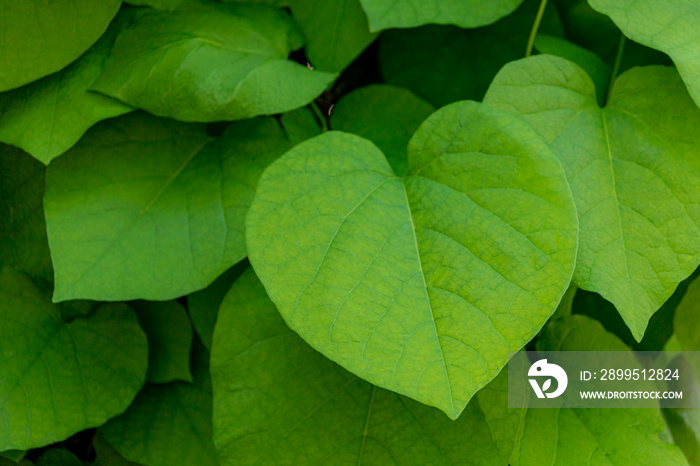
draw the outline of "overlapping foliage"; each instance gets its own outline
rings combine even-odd
[[[379,465],[700,464],[700,415],[683,409],[508,409],[506,363],[517,350],[700,350],[698,334],[700,241],[700,7],[692,0],[557,0],[323,0],[60,0],[52,2],[0,0],[0,453],[0,464],[96,465],[373,464]]]

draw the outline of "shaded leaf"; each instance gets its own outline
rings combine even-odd
[[[149,359],[147,377],[147,383],[166,383],[179,380],[192,382],[192,376],[190,370],[190,358],[193,336],[193,330],[185,309],[176,301],[158,302],[138,301],[130,304],[135,310],[140,324],[147,336],[149,348]]]
[[[641,340],[651,315],[669,298],[680,282],[691,274],[700,262],[700,163],[695,150],[700,142],[700,112],[688,95],[675,70],[663,67],[634,68],[617,78],[611,97],[604,109],[599,108],[593,84],[588,75],[575,64],[554,56],[536,56],[507,65],[495,79],[484,101],[519,116],[544,137],[562,162],[577,203],[581,232],[579,252],[574,280],[580,288],[597,292],[614,304],[637,340]]]
[[[137,113],[102,123],[91,130],[73,149],[49,166],[45,204],[49,241],[56,274],[55,301],[78,298],[105,300],[147,299],[154,300],[172,299],[205,287],[228,268],[246,256],[243,234],[243,220],[259,177],[266,165],[289,148],[289,142],[278,124],[270,117],[249,120],[231,125],[220,138],[209,140],[200,126],[182,124]]]
[[[74,454],[67,450],[62,448],[52,448],[43,453],[36,462],[36,466],[82,466],[83,464]]]
[[[0,377],[0,449],[28,449],[46,445],[64,439],[78,431],[99,425],[126,409],[144,382],[146,370],[147,356],[146,340],[132,311],[123,305],[104,305],[86,319],[77,319],[69,323],[64,323],[55,305],[23,274],[4,268],[0,273],[0,330],[2,334]]]
[[[374,31],[391,28],[409,28],[431,23],[440,24],[450,24],[466,28],[473,28],[490,24],[511,13],[521,4],[523,0],[381,0],[360,0],[363,7],[369,19],[370,29]]]
[[[527,0],[515,13],[491,26],[470,30],[447,26],[429,26],[403,31],[386,31],[379,42],[380,69],[387,83],[409,89],[417,95],[438,107],[459,100],[481,100],[494,76],[507,63],[522,57],[539,4],[539,0]],[[561,25],[554,9],[550,6],[545,11],[540,30],[553,35],[562,35]]]
[[[93,89],[155,114],[186,121],[211,121],[244,119],[259,115],[281,113],[306,105],[319,95],[335,79],[335,75],[311,70],[287,59],[289,52],[303,46],[303,38],[293,21],[281,10],[262,5],[203,3],[187,0],[176,11],[168,12],[146,9],[136,12],[132,21],[119,35],[101,74],[93,85]]]
[[[305,140],[317,135],[322,132],[319,122],[315,113],[310,107],[302,107],[302,108],[282,114],[280,118],[281,125],[290,141],[292,146],[299,144]]]
[[[72,0],[69,7],[65,2],[47,2],[43,0],[0,0],[0,36],[2,40],[0,53],[0,91],[12,89],[23,85],[59,70],[78,58],[81,54],[97,41],[104,32],[121,5],[121,0]]]
[[[324,71],[339,72],[346,68],[378,35],[370,33],[367,18],[358,0],[290,0],[293,16],[305,34],[306,39],[305,54],[314,67]]]
[[[518,350],[535,335],[555,309],[569,283],[575,260],[577,229],[575,207],[561,167],[539,136],[510,116],[474,102],[461,102],[441,109],[424,122],[409,143],[409,171],[405,177],[395,176],[381,151],[368,141],[348,133],[329,132],[298,145],[266,169],[245,223],[249,259],[287,323],[312,346],[347,369],[373,383],[442,409],[454,420],[474,394],[496,376],[508,359],[508,352]]]
[[[148,6],[158,9],[171,11],[178,7],[182,0],[127,0],[128,3],[133,5]]]
[[[211,385],[207,359],[208,354],[201,345],[195,351],[193,362],[194,383],[175,382],[162,385],[147,385],[124,414],[113,419],[97,430],[110,445],[126,459],[147,466],[170,466],[174,464],[212,466],[218,465],[212,439],[212,404]]]
[[[511,458],[512,466],[537,464],[566,465],[588,465],[592,464],[625,465],[633,464],[676,465],[687,464],[681,452],[676,446],[663,442],[658,435],[664,431],[664,423],[658,409],[574,408],[563,407],[548,409],[527,409],[522,437]],[[545,351],[623,351],[630,350],[619,339],[604,330],[600,324],[587,317],[574,315],[551,322],[546,326],[538,342],[538,349]]]
[[[481,465],[507,464],[524,411],[507,408],[507,375],[504,371],[474,397],[457,421],[451,421],[438,411],[396,394],[373,386],[347,372],[315,351],[286,326],[254,273],[249,269],[235,283],[222,304],[215,332],[212,356],[212,377],[214,388],[214,413],[215,439],[221,465],[296,464],[384,464]]]
[[[433,106],[406,90],[388,85],[372,85],[354,91],[343,97],[334,107],[331,116],[331,129],[353,133],[370,140],[384,153],[396,175],[404,175],[408,169],[407,148],[410,138],[420,125],[434,110]]]

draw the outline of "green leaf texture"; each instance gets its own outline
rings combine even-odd
[[[384,85],[371,85],[354,91],[346,95],[334,106],[330,121],[332,129],[356,134],[372,141],[385,155],[395,173],[400,176],[404,175],[408,169],[407,146],[411,137],[421,124],[435,110],[431,105],[405,89]]]
[[[136,312],[139,322],[147,337],[149,346],[149,358],[147,378],[147,383],[166,383],[180,380],[192,383],[192,375],[190,371],[190,356],[192,348],[193,334],[193,329],[185,309],[177,301],[158,302],[138,301],[131,304]]]
[[[320,70],[334,72],[339,72],[346,68],[378,35],[370,33],[367,18],[358,0],[291,0],[290,3],[294,18],[304,32],[306,39],[305,53],[312,65]]]
[[[538,56],[509,64],[498,74],[484,101],[519,116],[545,138],[562,163],[578,207],[581,234],[575,281],[580,288],[597,292],[614,304],[637,340],[642,338],[650,317],[671,295],[681,281],[690,275],[700,262],[700,160],[697,156],[697,148],[700,143],[700,112],[688,95],[675,70],[663,67],[634,68],[617,78],[611,97],[603,109],[599,108],[593,83],[585,72],[575,64],[553,56]]]
[[[570,281],[576,255],[577,221],[573,200],[560,165],[537,134],[508,115],[471,101],[445,107],[426,120],[409,143],[409,169],[406,177],[396,177],[381,151],[366,139],[340,132],[329,132],[295,147],[265,170],[246,220],[246,237],[250,261],[288,325],[317,350],[365,380],[444,410],[454,420],[472,396],[497,375],[508,359],[508,351],[518,350],[531,339],[554,311]]]
[[[97,430],[116,451],[128,460],[146,466],[198,465],[205,466],[218,466],[214,447],[212,427],[212,395],[206,350],[200,345],[194,349],[193,365],[194,383],[177,382],[161,385],[147,385],[125,413],[111,420]]]
[[[303,46],[303,37],[292,19],[279,9],[263,5],[201,3],[186,1],[173,12],[144,9],[137,12],[128,27],[120,33],[101,74],[93,85],[93,89],[155,114],[185,121],[215,121],[244,119],[259,115],[281,113],[306,105],[323,92],[335,78],[334,74],[315,71],[287,59],[289,52]]]
[[[94,128],[68,153],[54,161],[48,168],[46,193],[44,201],[49,241],[55,272],[54,301],[76,298],[106,300],[146,299],[155,300],[172,299],[206,287],[219,275],[246,256],[243,232],[245,214],[252,199],[257,181],[265,166],[289,148],[288,139],[276,121],[269,117],[254,119],[230,125],[221,137],[210,140],[199,125],[188,125],[137,113],[102,123]]]
[[[450,24],[465,28],[473,28],[490,24],[511,13],[521,4],[523,0],[360,0],[369,18],[370,30],[375,31],[391,28],[410,28],[426,24]]]
[[[614,465],[625,466],[632,464],[665,465],[682,465],[687,464],[679,448],[660,439],[660,435],[664,430],[664,422],[658,409],[610,408],[583,409],[562,407],[549,409],[528,409],[521,438],[510,460],[513,466],[527,466],[537,464],[546,464],[554,466]],[[585,316],[575,315],[556,320],[547,325],[538,342],[538,347],[545,351],[626,351],[630,350],[617,337],[605,331],[599,323]]]
[[[63,321],[57,308],[43,292],[25,275],[5,267],[0,272],[0,331],[2,335],[0,375],[0,450],[36,448],[56,442],[84,429],[97,426],[125,410],[144,383],[147,361],[147,347],[145,335],[139,327],[134,313],[123,305],[104,305],[85,319],[76,319],[69,323]]]
[[[221,466],[236,465],[361,464],[365,465],[410,464],[453,465],[482,465],[507,464],[524,414],[523,410],[507,409],[507,374],[504,370],[492,383],[483,388],[469,404],[459,420],[453,422],[438,411],[359,379],[316,352],[286,326],[253,271],[249,269],[235,283],[222,304],[215,332],[212,354],[212,377],[214,389],[214,417],[215,441]]]
[[[97,41],[107,28],[109,23],[116,14],[121,4],[121,0],[86,0],[54,1],[48,2],[44,0],[0,0],[0,71],[0,92],[18,87],[55,72],[72,62]]]
[[[77,142],[80,138],[93,124],[104,119],[130,112],[132,108],[109,97],[87,91],[100,73],[118,31],[129,19],[130,15],[125,13],[115,20],[102,38],[73,64],[54,74],[10,92],[0,94],[0,141],[20,147],[45,164],[66,151]]]
[[[700,27],[700,3],[693,0],[667,0],[663,2],[652,0],[589,0],[590,5],[595,9],[609,16],[626,36],[640,43],[668,54],[673,60],[693,99],[700,105]]]

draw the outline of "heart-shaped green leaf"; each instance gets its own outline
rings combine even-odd
[[[370,384],[352,375],[311,348],[286,326],[255,274],[249,269],[234,284],[223,302],[217,322],[212,352],[212,381],[214,389],[214,423],[215,441],[221,465],[262,465],[334,464],[468,466],[506,465],[511,454],[525,413],[523,409],[507,409],[508,377],[505,369],[475,396],[457,421],[451,421],[439,411]]]
[[[290,51],[300,48],[304,42],[300,30],[287,14],[280,10],[266,5],[225,4],[187,0],[173,12],[144,9],[137,12],[128,27],[119,34],[101,74],[93,85],[93,89],[155,114],[185,121],[216,121],[244,119],[259,115],[282,113],[306,105],[323,92],[335,78],[334,74],[319,72],[287,59]]]
[[[374,31],[391,28],[409,28],[426,24],[451,24],[466,28],[473,28],[489,24],[509,14],[521,4],[523,0],[360,0],[363,7],[369,19],[370,29]]]
[[[39,0],[0,0],[0,71],[0,92],[15,88],[57,71],[74,61],[104,33],[109,23],[116,14],[121,4],[121,0],[73,0],[69,3]]]
[[[578,287],[597,292],[615,305],[636,339],[641,340],[651,315],[668,299],[681,281],[690,275],[700,262],[700,158],[696,155],[700,142],[700,112],[689,96],[675,70],[663,67],[634,68],[617,78],[611,97],[603,110],[597,103],[595,89],[589,76],[575,64],[554,56],[537,56],[511,63],[498,74],[484,101],[519,116],[545,138],[564,166],[578,209],[581,231],[578,261],[574,278]]]
[[[0,329],[2,340],[0,349],[0,450],[34,448],[62,440],[79,431],[100,425],[125,410],[144,383],[147,363],[147,338],[139,327],[134,313],[124,305],[103,305],[85,319],[80,318],[67,323],[62,320],[58,308],[51,303],[49,295],[36,287],[28,277],[5,267],[0,272]]]
[[[256,183],[265,166],[289,148],[289,141],[277,122],[269,116],[231,124],[220,138],[209,140],[200,125],[189,125],[137,113],[98,124],[70,151],[50,164],[47,173],[47,187],[44,202],[49,240],[55,273],[54,301],[79,298],[105,300],[149,299],[154,300],[172,299],[205,287],[228,268],[246,256],[243,232],[245,214],[253,196]]]
[[[336,131],[324,134],[295,147],[265,170],[246,220],[246,237],[250,261],[288,324],[316,349],[365,380],[437,407],[456,419],[474,393],[494,378],[506,363],[509,351],[518,350],[535,335],[554,310],[568,285],[575,262],[578,224],[572,197],[560,165],[539,136],[507,114],[473,102],[461,102],[441,109],[426,120],[409,143],[409,168],[406,177],[395,176],[381,151],[365,139]]]

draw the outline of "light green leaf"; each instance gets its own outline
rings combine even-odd
[[[379,42],[379,55],[381,72],[387,83],[408,89],[437,107],[459,100],[481,100],[494,76],[507,63],[522,57],[539,5],[539,0],[527,0],[516,12],[491,26],[472,30],[466,30],[449,26],[427,26],[415,29],[386,31]],[[549,5],[546,10],[539,30],[554,35],[564,33],[553,5]]]
[[[245,215],[259,177],[265,166],[289,148],[289,142],[276,121],[269,117],[243,121],[229,126],[222,137],[209,141],[200,126],[183,124],[137,113],[98,124],[68,153],[54,161],[48,168],[45,207],[49,240],[55,272],[54,301],[78,298],[105,300],[147,299],[167,300],[204,288],[223,272],[246,256],[243,232]]]
[[[509,351],[518,350],[535,335],[555,309],[569,283],[576,255],[577,222],[574,204],[561,167],[539,136],[510,116],[474,102],[461,102],[441,109],[423,123],[408,146],[409,170],[405,177],[395,176],[381,151],[369,141],[350,134],[331,131],[297,146],[265,170],[245,223],[249,259],[287,323],[313,347],[367,381],[444,410],[454,420],[473,395],[497,375],[507,361]]]
[[[255,274],[249,269],[239,278],[225,298],[216,326],[212,355],[212,377],[214,388],[214,412],[215,440],[221,465],[297,464],[432,465],[482,465],[507,464],[524,411],[507,408],[507,374],[505,370],[473,398],[458,421],[452,422],[438,411],[386,390],[375,387],[347,372],[315,351],[286,326]]]
[[[20,147],[45,164],[66,151],[77,142],[87,129],[100,120],[127,113],[133,109],[109,97],[86,91],[99,75],[118,31],[129,20],[130,14],[124,14],[115,20],[102,38],[75,62],[61,71],[13,91],[0,94],[0,141]]]
[[[435,109],[431,105],[405,89],[384,85],[371,85],[354,91],[342,98],[334,107],[331,116],[331,125],[332,129],[353,133],[372,141],[382,150],[394,171],[398,175],[404,175],[408,169],[407,150],[408,142],[419,126]]]
[[[179,380],[192,382],[192,375],[190,371],[190,358],[193,336],[193,330],[185,310],[177,301],[159,302],[138,301],[131,304],[135,310],[140,324],[147,336],[149,348],[149,358],[147,378],[147,383],[166,383]]]
[[[555,466],[589,465],[593,464],[626,466],[632,464],[665,465],[680,465],[687,464],[681,452],[676,446],[664,442],[658,437],[664,430],[664,423],[659,410],[651,409],[580,408],[574,409],[564,407],[548,409],[527,409],[522,438],[510,460],[513,466],[523,465],[544,464]],[[575,315],[549,323],[538,341],[539,349],[547,351],[624,351],[629,349],[613,335],[606,332],[600,324],[588,317]]]
[[[663,67],[634,68],[617,78],[611,98],[603,110],[598,106],[594,86],[587,74],[575,64],[554,56],[538,56],[508,64],[497,76],[485,99],[487,103],[520,116],[545,138],[562,162],[577,203],[581,232],[578,260],[574,279],[577,286],[600,294],[615,305],[638,342],[642,338],[650,317],[671,295],[681,281],[690,275],[700,262],[700,160],[697,156],[697,148],[700,143],[700,112],[688,95],[675,70]]]
[[[290,0],[290,4],[294,18],[303,30],[307,41],[305,51],[308,59],[314,67],[324,71],[339,72],[346,68],[378,35],[370,33],[367,18],[358,0]]]
[[[291,143],[292,147],[304,141],[321,133],[322,131],[317,116],[310,107],[303,107],[291,112],[285,113],[280,116],[280,122]]]
[[[124,414],[111,420],[97,430],[125,459],[147,466],[166,466],[179,465],[218,466],[214,446],[212,428],[212,402],[211,385],[206,350],[200,345],[194,352],[193,364],[194,383],[175,382],[163,385],[147,385]]]
[[[177,8],[183,0],[127,0],[127,3],[134,5],[143,6],[147,6],[158,9],[171,11]]]
[[[0,144],[0,268],[4,262],[17,270],[21,270],[46,283],[50,283],[53,278],[53,270],[48,246],[42,201],[45,184],[45,167],[26,153],[7,145]]]
[[[281,113],[306,105],[319,95],[335,79],[335,75],[311,70],[287,59],[289,52],[303,46],[303,39],[296,25],[282,10],[262,5],[203,3],[186,1],[174,13],[145,9],[136,12],[130,25],[120,33],[101,74],[94,84],[93,89],[155,114],[186,121],[216,121],[244,119],[259,115]]]
[[[673,441],[683,452],[689,463],[694,466],[700,465],[700,412],[697,408],[700,404],[700,391],[698,386],[697,367],[693,368],[698,360],[689,361],[682,355],[675,358],[671,363],[670,367],[678,369],[683,376],[677,381],[670,381],[670,389],[683,391],[684,403],[692,407],[682,408],[663,408],[662,413],[672,436]],[[668,351],[682,351],[682,348],[672,349],[664,349]],[[691,325],[697,328],[697,318]]]
[[[679,73],[696,103],[700,104],[700,30],[697,26],[700,22],[700,3],[693,0],[669,0],[662,2],[651,0],[589,0],[590,5],[595,9],[609,16],[626,36],[642,44],[666,53],[673,59]]]
[[[192,325],[207,351],[211,351],[211,343],[218,312],[221,302],[233,283],[249,265],[247,261],[242,261],[218,277],[211,285],[204,289],[188,295],[187,300],[187,310],[189,314]]]
[[[105,31],[109,23],[118,10],[122,0],[73,0],[68,4],[64,2],[47,2],[43,0],[0,0],[0,36],[2,40],[0,50],[0,91],[9,90],[23,85],[59,70],[75,60],[97,40]]]
[[[104,305],[86,319],[78,319],[64,324],[56,305],[24,275],[5,267],[0,273],[0,327],[2,342],[0,349],[0,406],[0,450],[34,448],[60,441],[81,430],[97,426],[126,409],[143,384],[146,372],[147,356],[146,338],[137,323],[135,315],[125,305]]]
[[[370,29],[374,31],[391,28],[409,28],[427,24],[450,24],[466,28],[473,28],[490,24],[511,13],[521,4],[523,0],[360,0],[363,7],[369,19]]]
[[[534,44],[539,53],[553,55],[561,57],[575,63],[587,72],[594,84],[597,92],[598,103],[603,105],[609,84],[611,73],[610,67],[597,55],[590,51],[564,39],[544,34],[538,34]]]
[[[698,323],[700,319],[700,278],[696,278],[689,286],[685,295],[680,302],[676,310],[674,318],[674,326],[676,338],[683,351],[700,351],[700,332],[698,332]]]

